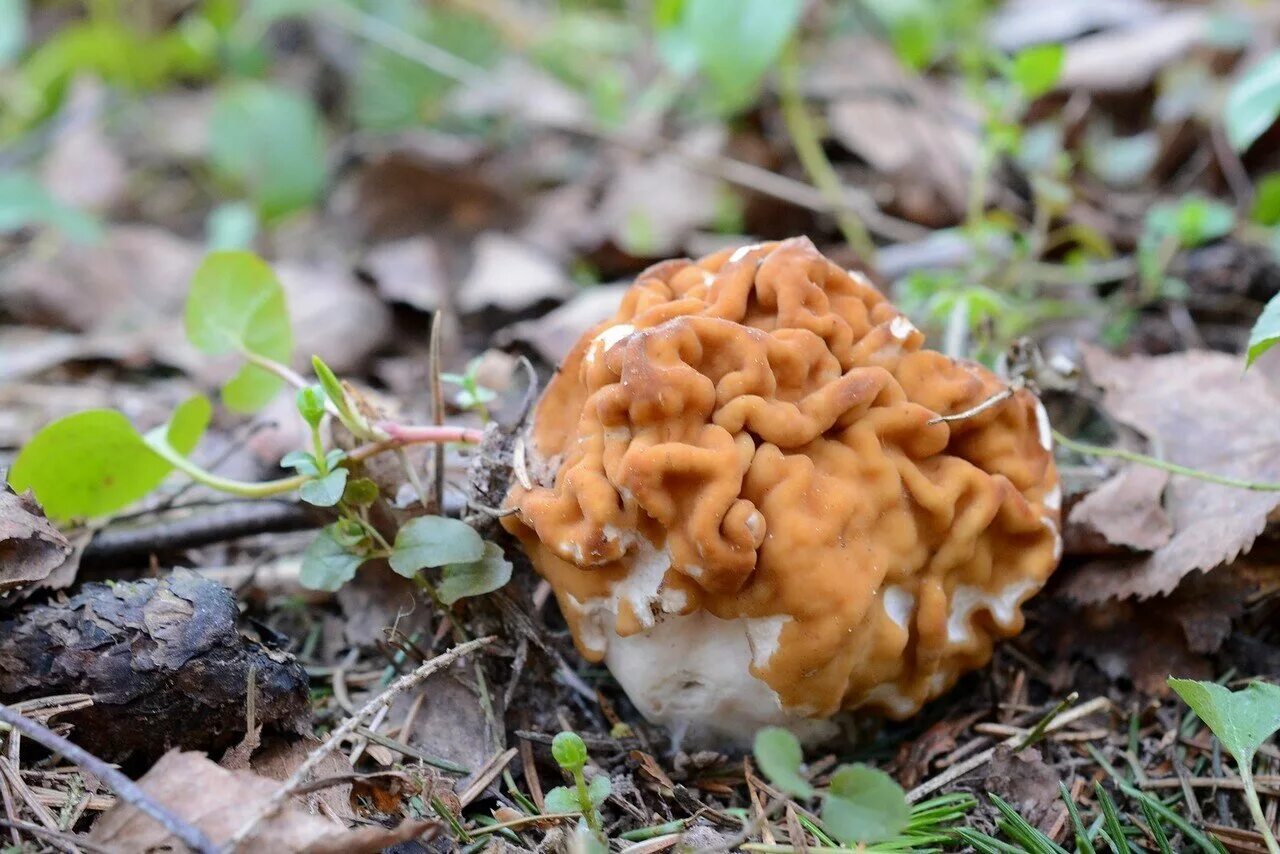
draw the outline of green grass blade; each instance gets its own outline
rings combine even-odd
[[[1061,798],[1066,805],[1075,836],[1077,853],[1082,854],[1096,854],[1087,830],[1084,825],[1076,805],[1073,800],[1069,791],[1065,785],[1060,782],[1059,786]]]

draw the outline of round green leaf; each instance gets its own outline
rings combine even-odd
[[[544,807],[547,814],[555,814],[578,813],[582,812],[582,807],[577,798],[576,792],[565,786],[558,786],[544,794]]]
[[[437,516],[426,516],[413,519],[402,525],[397,534],[389,564],[397,573],[410,578],[423,568],[478,561],[485,555],[484,542],[474,529],[460,520]]]
[[[1240,691],[1233,691],[1217,683],[1174,678],[1170,677],[1167,683],[1212,731],[1242,767],[1250,767],[1256,750],[1280,729],[1280,686],[1256,680]]]
[[[1247,71],[1232,85],[1225,103],[1225,127],[1230,144],[1238,151],[1243,151],[1251,146],[1261,135],[1267,131],[1280,115],[1280,51],[1272,53]]]
[[[321,478],[313,479],[306,482],[299,488],[299,496],[303,501],[318,507],[333,507],[342,499],[347,481],[348,471],[343,468],[337,468]]]
[[[253,253],[240,251],[224,251],[209,254],[196,272],[187,299],[185,317],[187,336],[194,346],[211,355],[248,351],[281,363],[288,363],[292,349],[292,336],[283,289],[271,268]],[[253,411],[264,405],[280,390],[283,380],[256,365],[245,365],[222,389],[223,402],[232,410],[244,412]]]
[[[594,807],[599,808],[609,796],[612,792],[612,788],[611,779],[605,774],[599,774],[591,779],[588,785],[588,795]]]
[[[299,577],[300,583],[306,588],[319,590],[334,591],[353,578],[358,568],[365,560],[362,556],[349,551],[335,539],[331,530],[334,526],[329,526],[313,541],[304,554]]]
[[[313,385],[298,390],[296,397],[296,406],[300,415],[312,429],[317,429],[325,413],[325,394],[321,386]]]
[[[494,543],[484,542],[484,555],[478,561],[445,565],[442,575],[442,579],[436,589],[442,601],[449,606],[461,599],[487,594],[503,587],[511,580],[513,565],[505,559],[502,549]]]
[[[798,798],[811,798],[815,790],[800,773],[803,755],[799,741],[793,733],[780,727],[766,727],[757,732],[754,743],[753,752],[760,770],[775,787],[784,792]]]
[[[588,757],[587,749],[583,740],[579,735],[571,731],[563,731],[555,736],[552,743],[552,753],[557,763],[563,770],[571,772],[582,769],[586,764]]]
[[[49,517],[58,521],[107,515],[139,500],[159,485],[173,467],[148,447],[147,442],[119,411],[98,409],[74,414],[48,424],[25,445],[9,472],[9,483],[19,492],[31,487]],[[192,450],[208,424],[211,408],[207,399],[197,395],[179,406],[163,433],[168,444],[184,455]]]
[[[376,483],[368,478],[359,478],[348,481],[342,498],[350,504],[358,506],[369,506],[377,499],[379,492]]]
[[[840,767],[833,776],[823,804],[822,821],[827,831],[843,844],[872,843],[886,840],[901,834],[910,821],[910,808],[902,789],[887,773],[862,765]]]
[[[257,81],[239,81],[223,89],[216,98],[210,121],[210,164],[219,177],[238,188],[255,202],[264,220],[269,221],[310,206],[319,198],[326,181],[325,149],[320,119],[312,102],[289,89]]]

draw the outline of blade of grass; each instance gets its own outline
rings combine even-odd
[[[1142,810],[1151,834],[1161,854],[1174,854],[1172,847],[1164,830],[1160,817],[1146,801],[1138,801]]]
[[[1110,846],[1115,854],[1129,854],[1130,848],[1114,801],[1099,781],[1095,783],[1095,795],[1100,805],[1104,819],[1104,828],[1107,834]]]
[[[1026,847],[1034,854],[1070,854],[1065,849],[1055,843],[1044,834],[1025,820],[1012,806],[995,794],[990,794],[989,798],[1005,819],[999,823],[1007,834]]]
[[[1066,806],[1076,839],[1076,847],[1078,854],[1096,854],[1088,833],[1084,825],[1076,805],[1068,789],[1063,783],[1059,782],[1060,795]]]

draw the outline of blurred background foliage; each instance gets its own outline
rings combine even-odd
[[[1280,54],[1275,53],[1275,11],[1263,3],[1072,2],[1038,16],[1034,4],[985,0],[654,0],[541,0],[91,0],[87,2],[0,0],[0,139],[4,143],[0,230],[12,235],[48,227],[70,241],[94,240],[104,219],[155,219],[142,201],[86,205],[42,179],[49,144],[71,120],[77,80],[105,86],[104,120],[111,134],[150,133],[176,97],[199,102],[188,136],[156,156],[125,152],[131,193],[159,182],[182,183],[173,229],[189,233],[196,217],[210,246],[271,248],[277,231],[302,218],[332,217],[343,180],[377,153],[417,146],[445,172],[477,177],[508,217],[481,212],[482,225],[517,230],[581,282],[613,279],[664,256],[717,246],[715,235],[777,237],[803,231],[847,262],[877,272],[908,312],[943,336],[947,349],[991,360],[1014,338],[1056,323],[1118,347],[1131,340],[1145,316],[1174,317],[1152,335],[1167,335],[1195,290],[1186,280],[1185,252],[1225,239],[1268,255],[1280,249],[1280,174],[1269,132],[1280,108]],[[457,205],[451,222],[401,222],[398,231],[458,232]],[[582,191],[573,211],[541,205],[566,187]],[[673,156],[672,169],[632,169]],[[352,231],[375,242],[377,228]],[[539,229],[538,217],[564,217]]]

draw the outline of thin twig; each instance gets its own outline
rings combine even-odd
[[[441,375],[441,361],[443,314],[438,309],[433,315],[429,338],[429,349],[428,356],[432,419],[435,425],[443,426],[445,417],[443,386]],[[437,445],[434,452],[433,463],[433,498],[435,506],[433,512],[438,513],[443,512],[444,499],[445,449],[442,445]]]
[[[306,760],[272,796],[262,810],[235,833],[224,847],[224,851],[234,851],[255,832],[259,824],[276,814],[286,802],[305,782],[319,764],[329,755],[370,716],[393,701],[395,697],[423,681],[437,671],[448,666],[469,653],[493,642],[497,638],[489,636],[461,644],[426,662],[394,682],[331,732],[323,744],[311,752]]]
[[[1005,386],[1001,391],[987,398],[975,406],[956,414],[935,417],[926,423],[930,426],[940,423],[949,423],[961,421],[974,417],[996,406],[1012,397],[1017,390],[1012,386]]]
[[[74,852],[80,849],[98,854],[119,854],[117,852],[88,841],[82,837],[67,833],[58,832],[47,828],[14,819],[0,817],[0,825],[9,828],[14,831],[19,831],[43,839],[58,847]]]
[[[1027,734],[1024,740],[1016,748],[1015,752],[1023,750],[1033,745],[1045,736],[1048,725],[1060,714],[1078,700],[1079,694],[1073,691],[1038,721],[1035,725]]]
[[[219,850],[204,832],[176,815],[145,792],[120,771],[44,726],[16,712],[4,704],[0,704],[0,721],[93,774],[115,791],[119,797],[153,819],[189,848],[201,854],[214,854]]]

